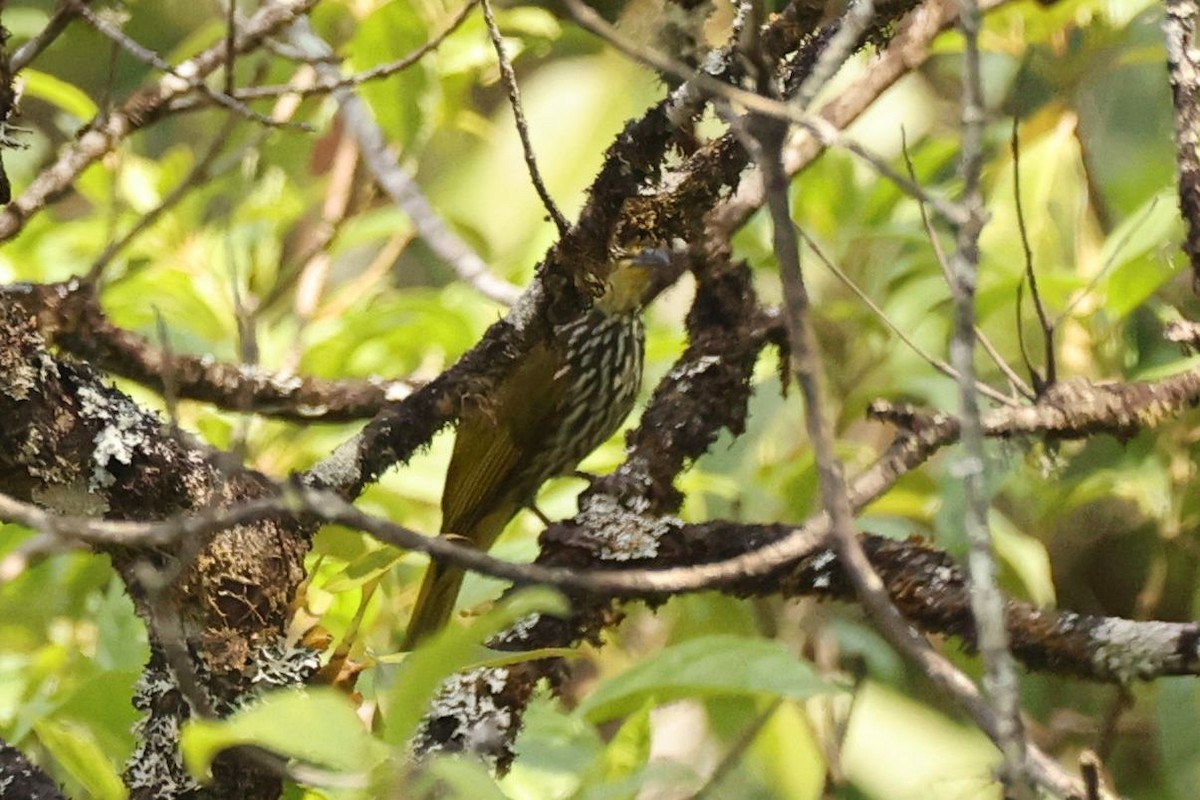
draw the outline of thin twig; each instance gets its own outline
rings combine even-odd
[[[178,403],[179,395],[174,366],[174,353],[171,345],[168,328],[160,309],[156,305],[152,307],[155,319],[155,325],[161,351],[163,364],[163,396],[169,422],[173,429],[178,429]]]
[[[1187,232],[1184,245],[1193,273],[1193,291],[1200,291],[1200,153],[1197,149],[1200,120],[1200,58],[1195,43],[1196,5],[1190,0],[1166,0],[1166,11],[1163,21],[1169,76],[1175,110],[1173,116],[1178,182],[1179,202]]]
[[[243,293],[242,272],[239,268],[238,254],[231,235],[227,230],[225,237],[231,296],[238,337],[239,368],[251,373],[259,365],[261,352],[258,339],[258,302],[248,302]],[[228,462],[227,470],[232,473],[244,462],[248,451],[248,441],[252,423],[251,416],[253,397],[247,384],[237,402],[239,417],[236,423],[228,453],[220,453],[220,460]]]
[[[853,525],[853,509],[828,420],[824,414],[819,351],[810,312],[811,306],[800,270],[799,253],[792,226],[787,191],[787,183],[780,156],[784,136],[773,123],[758,122],[759,162],[764,176],[768,206],[772,214],[776,254],[780,261],[789,326],[793,365],[804,400],[806,428],[816,457],[822,504],[830,522],[832,541],[840,562],[855,589],[855,593],[875,625],[894,647],[920,666],[926,675],[970,712],[978,725],[1002,748],[1008,743],[1004,723],[982,699],[972,681],[934,651],[900,614],[862,548]],[[1059,788],[1072,783],[1045,755],[1022,744],[1021,761],[1033,764],[1031,771],[1045,786]]]
[[[233,98],[243,101],[275,98],[294,95],[305,97],[332,93],[337,88],[348,87],[353,88],[369,82],[389,77],[418,63],[430,53],[435,50],[468,19],[479,0],[468,0],[442,31],[412,51],[397,59],[369,69],[328,80],[321,80],[298,86],[291,83],[287,84],[240,88],[232,94]],[[272,40],[272,45],[277,48],[286,48],[289,56],[303,61],[308,66],[319,63],[337,64],[341,61],[332,53],[324,57],[317,57]],[[177,112],[189,111],[208,104],[207,99],[194,97],[182,99],[172,104],[171,110]]]
[[[321,217],[315,239],[302,258],[293,301],[293,309],[297,327],[297,334],[284,366],[287,371],[298,370],[303,350],[303,338],[300,334],[310,323],[319,305],[327,283],[332,258],[328,250],[346,219],[354,186],[354,180],[358,157],[357,145],[353,138],[343,135],[338,140],[332,161],[329,183],[321,210]]]
[[[234,67],[237,53],[235,46],[236,38],[237,0],[228,0],[226,23],[226,35],[225,39],[226,55],[224,81],[224,95],[232,96],[236,87],[235,82]]]
[[[495,20],[489,0],[479,0],[486,25],[496,54],[501,75],[506,87],[524,157],[531,181],[549,216],[557,228],[560,238],[567,236],[571,226],[556,205],[545,184],[541,175],[534,152],[514,70],[505,50],[502,36]]]
[[[1111,757],[1113,750],[1119,739],[1119,729],[1122,716],[1124,712],[1134,707],[1135,698],[1129,688],[1125,686],[1116,686],[1114,690],[1114,694],[1103,717],[1099,732],[1096,738],[1094,753],[1101,763]]]
[[[691,800],[703,800],[710,797],[719,796],[717,790],[722,781],[738,766],[746,753],[783,702],[783,698],[776,698],[747,725],[738,738],[723,757],[702,787],[692,795]]]
[[[975,324],[974,329],[976,338],[1016,391],[1029,400],[1036,399],[1036,393],[1015,370],[1011,367],[980,328]],[[948,258],[924,204],[918,201],[918,209],[927,238],[948,286],[953,287],[954,279]],[[906,134],[902,128],[902,152],[909,175],[915,181],[917,180],[914,166],[908,147]]]
[[[511,305],[520,295],[520,290],[492,273],[481,257],[447,225],[420,190],[412,176],[399,163],[366,105],[350,88],[342,87],[333,91],[343,121],[357,140],[365,163],[377,181],[396,205],[409,216],[422,239],[440,257],[462,278],[488,298],[505,305]],[[333,52],[328,44],[318,37],[305,20],[298,20],[288,30],[287,39],[297,50],[322,59]],[[320,61],[314,65],[319,75],[326,80],[340,79],[339,67]]]
[[[216,157],[228,142],[229,137],[236,125],[237,117],[230,115],[184,179],[167,194],[156,207],[138,218],[131,228],[121,237],[109,243],[89,268],[85,281],[93,283],[97,281],[114,258],[137,238],[156,223],[159,218],[182,200],[197,186],[208,180]]]
[[[799,235],[823,264],[866,305],[886,327],[890,330],[909,348],[935,369],[950,378],[957,379],[958,373],[949,364],[929,353],[918,344],[902,329],[893,322],[883,309],[876,304],[852,279],[831,260],[823,250],[802,228],[798,228]],[[977,380],[977,387],[981,393],[1000,403],[1011,406],[1016,405],[1016,401],[983,382]]]
[[[566,6],[578,23],[629,57],[659,71],[692,81],[700,88],[729,102],[738,104],[755,113],[795,124],[807,131],[827,147],[839,147],[857,156],[907,194],[923,200],[941,216],[954,225],[962,222],[961,209],[939,196],[931,194],[892,168],[882,157],[855,141],[844,137],[841,131],[819,116],[804,112],[786,103],[730,85],[655,51],[639,46],[608,23],[580,0],[565,0]]]
[[[862,37],[874,19],[874,7],[873,0],[854,0],[841,17],[839,29],[830,39],[797,92],[791,103],[805,111],[816,95],[832,78],[852,53],[859,47]]]
[[[62,197],[82,172],[135,133],[156,120],[175,98],[191,91],[191,86],[170,75],[164,75],[133,95],[114,112],[100,114],[59,150],[56,156],[0,214],[0,241],[6,241],[17,235],[30,220],[56,199]],[[240,27],[236,46],[240,52],[257,47],[264,38],[308,10],[317,0],[266,0]],[[200,81],[224,63],[224,48],[222,44],[206,49],[179,65],[178,71]]]
[[[933,40],[957,20],[957,5],[949,0],[931,0],[916,7],[904,21],[886,48],[868,69],[841,93],[824,104],[818,113],[838,130],[843,131],[873,105],[878,98],[902,77],[921,66],[928,57]],[[710,237],[716,241],[723,241],[744,224],[764,202],[761,181],[747,177],[740,182],[734,195],[716,207],[709,215],[708,228]],[[796,174],[813,162],[825,149],[824,144],[803,130],[792,131],[784,151],[784,166],[789,176]],[[990,9],[1003,5],[1010,0],[985,0],[985,6]]]
[[[792,368],[803,397],[805,425],[816,461],[821,502],[829,519],[833,546],[860,602],[876,627],[896,648],[920,664],[934,681],[947,688],[960,684],[954,691],[959,700],[970,707],[979,705],[966,702],[973,684],[945,661],[935,657],[927,643],[910,627],[893,604],[882,581],[863,550],[854,526],[854,514],[842,465],[837,455],[832,428],[824,409],[823,367],[811,312],[812,308],[801,266],[799,245],[791,218],[787,177],[782,164],[782,152],[788,128],[777,119],[751,116],[747,141],[762,172],[765,193],[772,222],[774,253],[778,260],[785,301]],[[1007,758],[1009,738],[1005,736],[1005,720],[993,718],[990,708],[973,708],[973,713],[984,729],[998,734],[997,741]],[[973,389],[973,377],[958,363],[959,383]]]
[[[22,45],[13,53],[10,64],[13,72],[18,72],[30,63],[54,41],[79,14],[75,5],[62,2],[40,32]],[[83,3],[90,0],[78,0]]]
[[[1085,750],[1079,757],[1080,771],[1083,777],[1085,789],[1084,800],[1100,800],[1102,783],[1100,777],[1101,759],[1097,754],[1089,750]]]
[[[1030,367],[1034,391],[1041,393],[1048,386],[1056,383],[1056,360],[1054,348],[1054,326],[1050,321],[1040,294],[1033,262],[1033,255],[1029,240],[1022,200],[1020,176],[1020,160],[1019,123],[1018,117],[1014,116],[1011,133],[1011,148],[1013,163],[1014,199],[1018,228],[1024,256],[1025,276],[1042,330],[1045,354],[1045,375]],[[1018,313],[1021,307],[1018,301]]]
[[[312,127],[304,123],[279,123],[267,116],[260,114],[226,92],[214,90],[201,80],[185,74],[165,60],[156,52],[143,46],[83,4],[82,0],[64,0],[74,5],[77,13],[82,17],[98,32],[112,41],[140,62],[159,70],[185,83],[188,88],[196,90],[217,104],[233,111],[245,118],[269,127],[290,127],[311,132]],[[225,39],[223,51],[227,66],[236,48],[236,28],[232,26],[227,29],[233,40]]]
[[[1112,250],[1110,256],[1084,287],[1076,293],[1066,307],[1056,318],[1053,323],[1054,328],[1058,328],[1084,299],[1089,296],[1103,278],[1117,263],[1117,258],[1140,228],[1148,219],[1158,205],[1159,198],[1155,197],[1146,208],[1139,219],[1125,232]]]
[[[1027,748],[1022,729],[1018,686],[1014,660],[1009,649],[1003,597],[997,585],[996,566],[989,527],[984,435],[975,383],[974,360],[975,326],[975,295],[979,257],[979,237],[986,220],[981,184],[984,118],[978,37],[982,17],[976,0],[961,0],[960,25],[964,40],[961,112],[962,116],[961,172],[964,184],[961,207],[965,221],[957,226],[957,248],[951,260],[954,303],[954,332],[951,342],[951,362],[959,372],[959,388],[962,455],[955,472],[963,481],[966,500],[965,528],[969,545],[968,564],[972,615],[975,621],[977,645],[984,664],[984,686],[995,717],[995,738],[1003,760],[1001,778],[1007,793],[1020,800],[1037,796],[1029,780]]]

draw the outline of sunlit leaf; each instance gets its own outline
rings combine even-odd
[[[346,566],[340,574],[321,587],[327,592],[338,593],[357,588],[368,582],[372,581],[393,568],[406,554],[389,547],[382,547],[370,551]]]
[[[25,93],[32,97],[36,97],[52,104],[81,121],[89,120],[97,114],[98,108],[92,99],[76,86],[52,75],[28,68],[20,72],[25,84]]]
[[[775,696],[796,699],[837,691],[836,687],[819,677],[811,665],[791,653],[782,644],[768,640],[730,635],[716,635],[693,639],[657,652],[596,688],[580,705],[577,711],[595,724],[628,713],[650,699],[663,703],[681,698],[728,695]]]
[[[212,760],[224,749],[240,745],[256,745],[281,755],[335,770],[367,772],[386,757],[387,750],[368,733],[345,695],[333,689],[280,689],[267,694],[250,706],[222,720],[193,719],[186,723],[181,736],[181,748],[185,763],[192,774],[202,779],[207,777]]]
[[[88,729],[76,724],[45,719],[36,724],[34,728],[40,742],[61,766],[97,800],[123,800],[128,794],[113,764],[102,751]]]

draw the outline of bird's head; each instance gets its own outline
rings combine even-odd
[[[652,281],[654,269],[660,269],[669,263],[669,257],[664,250],[647,248],[635,254],[622,257],[615,262],[595,302],[597,308],[610,313],[628,313],[638,310],[642,306],[646,291]]]

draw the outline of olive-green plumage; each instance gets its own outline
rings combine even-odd
[[[540,485],[549,478],[571,472],[583,458],[615,432],[630,411],[640,386],[645,335],[639,315],[652,264],[663,258],[655,252],[616,263],[592,308],[578,319],[555,328],[553,340],[534,346],[480,406],[462,414],[442,496],[442,534],[461,538],[486,551],[515,514],[533,500]],[[424,577],[407,633],[406,650],[444,626],[451,615],[464,575],[461,570],[433,562]]]

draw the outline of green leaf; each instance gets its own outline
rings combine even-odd
[[[1120,319],[1142,304],[1147,298],[1178,273],[1184,263],[1182,259],[1173,260],[1168,256],[1176,250],[1174,243],[1179,237],[1181,224],[1173,191],[1164,191],[1152,197],[1136,212],[1130,215],[1106,240],[1102,253],[1102,269],[1113,265],[1104,284],[1106,289],[1104,308],[1113,318]]]
[[[835,691],[836,687],[821,679],[811,666],[777,642],[733,635],[717,635],[693,639],[666,649],[603,684],[583,701],[576,712],[597,724],[634,711],[649,698],[659,704],[685,697],[727,696],[731,695],[770,696],[800,699]]]
[[[445,678],[464,669],[476,659],[481,644],[525,617],[538,612],[564,614],[569,607],[560,593],[542,586],[519,591],[465,627],[449,626],[419,646],[403,663],[395,685],[390,693],[385,738],[390,743],[398,745],[408,741],[416,731],[432,697]]]
[[[438,87],[430,81],[426,62],[422,61],[384,79],[368,82],[358,90],[369,104],[380,126],[392,142],[399,142],[401,150],[407,151],[428,124],[427,103],[432,102],[429,93]],[[354,37],[346,46],[346,53],[355,70],[368,69],[405,56],[430,38],[430,30],[413,3],[390,2],[379,6],[357,25]]]
[[[650,756],[651,734],[650,713],[654,706],[653,700],[648,698],[637,711],[627,717],[616,734],[605,748],[592,773],[601,782],[611,784],[633,776],[646,766]]]
[[[1012,571],[1022,584],[1029,600],[1040,607],[1052,607],[1055,603],[1055,592],[1049,555],[1043,542],[1021,530],[1007,516],[993,509],[989,517],[994,549],[1002,564]]]
[[[256,745],[290,758],[294,758],[336,770],[366,772],[386,758],[387,750],[369,734],[344,694],[330,688],[314,689],[287,689],[267,694],[261,700],[223,720],[193,720],[186,723],[181,735],[181,750],[188,770],[202,780],[208,778],[211,762],[222,750],[239,745]]]
[[[32,69],[24,69],[21,74],[25,82],[24,91],[26,95],[44,100],[82,121],[90,119],[98,113],[98,107],[85,93],[76,86],[51,75]]]
[[[1191,796],[1200,777],[1200,741],[1194,736],[1194,724],[1197,710],[1200,706],[1200,698],[1194,677],[1171,677],[1158,680],[1156,684],[1156,718],[1159,735],[1161,763],[1159,767],[1168,784],[1174,789],[1174,797],[1182,798]]]
[[[39,740],[59,765],[88,791],[89,796],[103,800],[123,800],[128,794],[114,766],[98,745],[90,730],[77,724],[43,719],[35,724],[34,728]]]
[[[325,591],[336,594],[356,589],[389,571],[403,558],[404,554],[392,547],[383,547],[367,553],[347,565],[340,574],[323,587]]]
[[[396,796],[419,797],[437,797],[449,800],[509,800],[509,796],[501,790],[486,767],[473,758],[455,756],[434,758],[419,774],[413,784]]]

